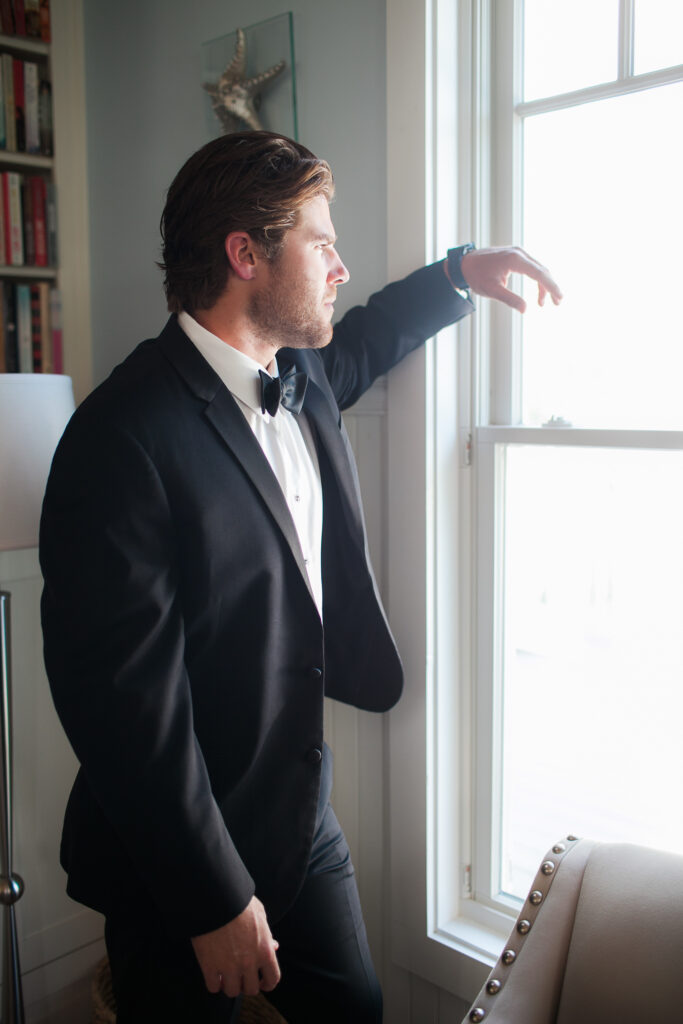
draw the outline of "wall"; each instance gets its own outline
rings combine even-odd
[[[340,292],[339,313],[386,281],[384,0],[289,0],[287,6],[276,0],[119,0],[115,3],[84,0],[92,293],[93,371],[95,384],[141,339],[158,333],[166,318],[160,271],[154,265],[159,256],[159,219],[167,187],[186,157],[208,139],[201,82],[201,43],[292,9],[294,22],[300,141],[331,162],[338,186],[334,214],[340,251],[351,271],[351,282]]]

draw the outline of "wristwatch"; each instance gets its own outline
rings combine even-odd
[[[449,249],[447,253],[447,275],[450,282],[454,289],[459,293],[466,292],[462,297],[470,300],[469,285],[462,273],[462,259],[465,254],[476,249],[476,246],[472,243],[468,243],[457,247]]]

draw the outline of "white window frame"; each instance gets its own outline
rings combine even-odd
[[[495,762],[498,739],[493,728],[500,670],[492,658],[496,649],[495,578],[502,543],[499,499],[503,476],[502,446],[509,443],[579,445],[590,447],[683,448],[683,432],[521,428],[520,348],[513,314],[499,304],[481,303],[476,316],[443,333],[393,371],[388,383],[389,611],[406,669],[406,692],[389,721],[391,950],[394,962],[465,999],[473,999],[510,930],[519,901],[492,897],[491,882],[496,873]],[[519,76],[512,47],[509,61],[498,61],[495,84],[489,73],[491,57],[488,44],[494,0],[387,0],[388,243],[390,279],[443,255],[450,245],[471,240],[487,245],[495,222],[495,242],[514,241],[521,236],[510,199],[517,185],[513,177],[490,174],[491,139],[485,133],[496,130],[495,150],[501,163],[515,169],[522,128],[514,115],[505,123],[491,115],[502,108],[498,91],[510,90]],[[619,69],[617,80],[572,95],[586,101],[683,77],[683,68],[633,77],[633,0],[621,0]],[[495,0],[496,28],[504,38],[519,37],[515,0]],[[549,100],[524,107],[551,110]],[[490,351],[479,342],[490,337]],[[459,814],[452,805],[464,799]]]
[[[477,330],[488,329],[486,308],[453,329],[445,331],[393,370],[388,383],[388,602],[390,618],[405,664],[406,692],[389,719],[390,837],[390,938],[393,961],[440,987],[466,998],[474,998],[509,929],[509,917],[498,913],[495,928],[476,919],[477,905],[465,901],[472,915],[454,925],[466,883],[471,837],[467,822],[457,822],[448,805],[458,793],[471,790],[471,691],[457,681],[472,678],[470,555],[460,550],[459,536],[471,529],[472,474],[459,474],[459,466],[467,462],[472,430],[470,411],[477,400],[471,382]],[[388,276],[393,279],[442,255],[455,241],[486,238],[485,206],[473,193],[482,178],[480,148],[473,138],[490,100],[481,78],[473,79],[471,53],[482,32],[471,3],[448,0],[387,0]],[[456,750],[448,723],[462,724]],[[437,869],[453,859],[452,850],[459,850],[452,872]],[[436,532],[440,534],[438,560],[434,557]],[[453,78],[445,89],[438,74]],[[471,118],[461,116],[457,134],[458,113],[472,111]]]

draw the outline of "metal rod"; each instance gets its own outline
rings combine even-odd
[[[24,1013],[15,907],[24,890],[24,884],[21,878],[12,872],[12,756],[10,644],[10,593],[0,590],[0,670],[1,680],[0,703],[0,739],[2,759],[2,784],[0,788],[0,901],[5,907],[3,954],[2,961],[2,1024],[24,1024]]]

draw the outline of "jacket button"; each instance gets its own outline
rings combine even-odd
[[[309,671],[309,676],[311,680],[315,682],[319,681],[322,677],[322,670],[318,667],[312,667]]]
[[[311,764],[317,764],[321,762],[322,758],[322,751],[318,748],[311,748],[308,752],[306,756],[307,761]]]

